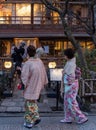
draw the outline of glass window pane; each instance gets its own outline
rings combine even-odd
[[[34,24],[42,24],[40,23],[44,22],[44,17],[45,13],[44,15],[45,11],[45,6],[41,4],[34,4]]]
[[[7,24],[11,23],[12,9],[12,4],[0,4],[0,24]]]
[[[20,24],[30,24],[31,22],[31,4],[16,4],[16,17],[17,15],[16,20],[19,25]]]
[[[10,50],[11,42],[8,40],[0,40],[0,56],[9,56],[10,54]]]
[[[58,14],[59,13],[53,12],[53,23],[56,24],[62,24],[61,20]]]
[[[87,49],[89,49],[89,50],[94,48],[94,44],[92,42],[88,41],[87,44]]]

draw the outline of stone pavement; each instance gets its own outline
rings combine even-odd
[[[8,97],[4,99],[3,98],[0,104],[0,112],[9,112],[7,113],[12,112],[10,113],[14,112],[16,113],[17,112],[21,112],[21,113],[25,111],[24,108],[24,104],[23,91],[22,90],[18,90],[16,87],[13,94],[13,97]],[[51,110],[47,103],[47,99],[45,98],[42,102],[38,102],[38,105],[40,109],[38,110],[41,112],[50,112]]]
[[[32,128],[30,129],[35,130],[96,130],[96,116],[91,116],[87,117],[89,118],[89,121],[81,125],[75,124],[77,123],[68,124],[62,123],[64,124],[59,123],[59,120],[63,118],[61,116],[47,117],[43,117],[42,115],[41,119],[41,123],[36,126],[35,126]],[[0,117],[0,130],[28,130],[28,128],[24,128],[23,125],[23,117],[15,116],[17,117],[9,117],[5,116],[7,117]]]
[[[19,79],[15,78],[13,84],[14,87],[15,85],[13,95],[12,97],[6,97],[6,98],[1,100],[0,105],[0,113],[23,113],[25,111],[24,108],[24,101],[23,94],[23,90],[18,90],[17,87],[18,82],[19,84]],[[46,95],[47,95],[45,90],[44,92],[43,90],[42,95],[40,102],[38,102],[39,110],[40,113],[47,113],[52,112],[51,106],[56,106],[56,98],[52,98],[48,99]],[[61,105],[60,102],[59,105]]]

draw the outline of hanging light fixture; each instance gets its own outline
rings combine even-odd
[[[51,68],[56,68],[56,62],[52,61],[54,62],[49,62],[48,67]]]
[[[5,61],[4,63],[4,67],[5,69],[9,69],[12,68],[12,61]]]

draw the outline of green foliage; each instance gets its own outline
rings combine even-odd
[[[96,49],[94,49],[90,50],[90,51],[86,53],[85,51],[85,54],[86,58],[89,69],[89,70],[94,71],[96,71]]]
[[[91,57],[96,60],[96,49],[93,49],[91,52]]]
[[[87,63],[89,71],[95,71],[96,73],[96,49],[88,50],[90,49],[86,49],[85,48],[84,53]],[[76,52],[76,57],[77,61],[76,59],[77,63],[77,67],[78,65],[83,71],[84,72],[86,71],[82,69],[85,67],[82,68],[81,64],[80,66],[80,60],[77,53]],[[83,72],[83,77],[86,77],[86,76]],[[87,74],[87,78],[89,77]]]

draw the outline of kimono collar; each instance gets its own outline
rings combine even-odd
[[[76,63],[76,58],[75,57],[71,59],[66,62]]]
[[[30,57],[29,60],[38,60],[38,58],[36,57]]]

